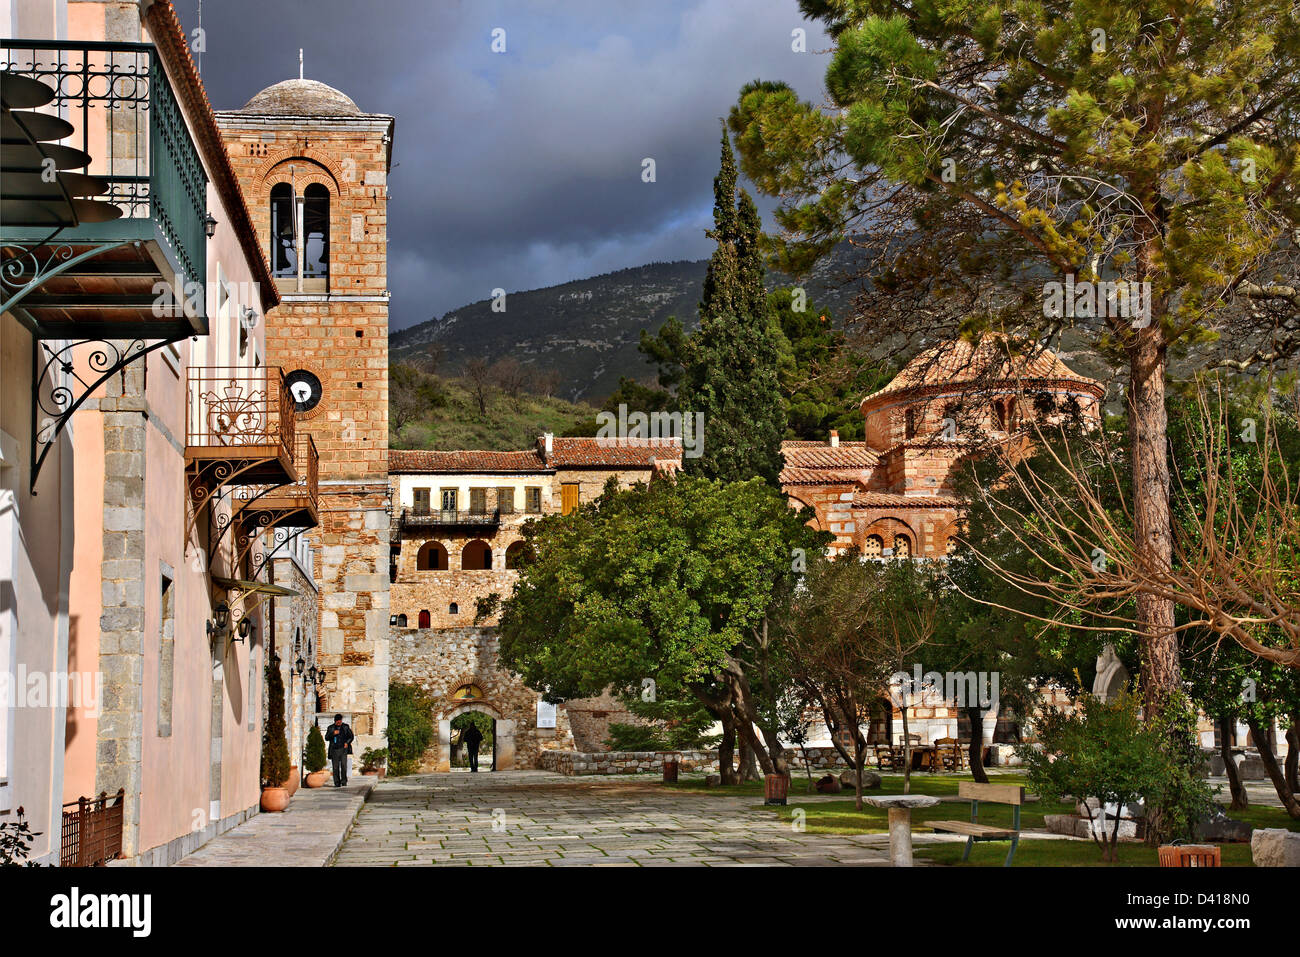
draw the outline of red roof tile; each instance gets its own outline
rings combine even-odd
[[[1100,383],[1074,372],[1051,350],[1039,348],[1032,343],[1022,343],[1002,333],[986,333],[976,344],[964,339],[951,340],[928,349],[918,355],[884,388],[865,398],[861,404],[864,408],[880,397],[905,390],[930,386],[949,386],[961,383],[988,383],[1021,380],[1072,380],[1101,390]]]
[[[447,451],[389,449],[389,473],[435,472],[448,473],[519,472],[543,472],[550,471],[536,451],[490,451],[468,450]]]
[[[649,470],[654,468],[657,460],[681,461],[682,452],[679,439],[602,439],[582,437],[555,437],[552,441],[552,453],[547,464],[554,468],[637,468]]]

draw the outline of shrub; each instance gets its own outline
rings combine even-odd
[[[313,723],[308,733],[305,752],[304,765],[308,772],[317,772],[325,769],[327,765],[327,755],[324,740],[318,725]]]
[[[433,700],[415,685],[395,682],[389,684],[389,723],[384,733],[388,744],[388,770],[390,774],[397,776],[413,773],[418,766],[421,758],[432,742],[435,734],[430,714],[433,704]]]
[[[384,763],[387,757],[387,749],[367,748],[363,750],[361,757],[361,768],[363,772],[377,771]]]
[[[261,779],[263,787],[282,787],[289,776],[291,767],[288,748],[285,736],[284,690],[278,664],[274,661],[266,667],[266,681],[268,704],[261,759]]]
[[[15,867],[19,866],[36,867],[38,863],[29,859],[32,841],[43,832],[33,832],[24,815],[24,808],[20,806],[17,810],[17,820],[0,824],[0,867]]]
[[[1166,753],[1163,729],[1141,723],[1137,698],[1125,691],[1109,702],[1092,695],[1081,696],[1077,710],[1070,713],[1050,708],[1035,723],[1041,750],[1030,745],[1015,748],[1027,768],[1029,784],[1046,800],[1058,800],[1067,794],[1081,800],[1092,797],[1097,803],[1101,826],[1094,829],[1094,838],[1107,862],[1117,861],[1119,819],[1126,805],[1141,800],[1149,805],[1164,791],[1170,778],[1178,774],[1176,762]],[[1117,816],[1108,832],[1104,805],[1117,804]],[[1094,812],[1085,802],[1091,821]]]

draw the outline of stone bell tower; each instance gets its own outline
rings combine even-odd
[[[281,368],[295,401],[298,432],[310,434],[319,454],[320,527],[311,531],[320,604],[318,664],[326,670],[323,709],[351,714],[358,757],[364,747],[382,747],[387,718],[389,581],[388,444],[388,396],[387,179],[391,164],[394,120],[390,115],[365,113],[344,93],[300,75],[262,90],[241,109],[215,114],[280,293],[281,305],[266,315],[266,363]]]

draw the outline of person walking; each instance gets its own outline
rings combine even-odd
[[[352,743],[354,735],[350,726],[344,723],[342,714],[336,714],[332,725],[328,727],[325,733],[325,739],[332,764],[334,787],[340,787],[347,784],[347,769],[348,757],[352,752]]]
[[[476,725],[471,724],[462,732],[461,740],[467,750],[471,773],[476,773],[478,769],[478,750],[483,737]]]

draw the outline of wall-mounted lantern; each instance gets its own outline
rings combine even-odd
[[[230,628],[230,609],[226,602],[222,601],[217,603],[213,610],[213,618],[206,621],[206,630],[208,637],[212,640],[219,639],[229,634]]]

